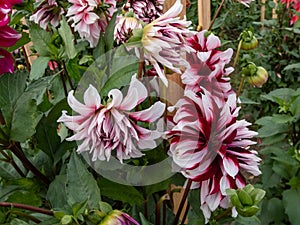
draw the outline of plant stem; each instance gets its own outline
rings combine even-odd
[[[238,46],[238,47],[234,61],[233,66],[234,69],[237,63],[241,48],[242,42],[242,40],[240,40]]]
[[[224,217],[230,214],[228,213],[231,213],[231,209],[233,208],[227,208],[226,210],[217,215],[214,219],[216,221],[218,221]]]
[[[50,181],[47,176],[46,176],[39,171],[27,158],[22,150],[20,146],[16,146],[20,144],[18,143],[13,143],[7,148],[10,150],[15,154],[17,158],[19,158],[25,168],[29,170],[36,176],[44,183],[47,185],[51,184],[50,183]]]
[[[64,78],[63,74],[64,75],[63,71],[61,74],[60,72],[60,75],[63,86],[65,97],[69,96],[68,95],[67,87],[65,82]]]
[[[28,57],[26,50],[24,46],[22,46],[22,50],[23,52],[26,65],[26,66],[28,73],[29,74],[30,74],[31,68],[31,67]]]
[[[180,202],[180,204],[174,220],[173,225],[178,225],[179,218],[183,209],[185,203],[189,192],[192,184],[192,180],[190,179],[189,178],[184,192],[184,193]]]
[[[161,209],[161,205],[165,202],[163,201],[170,200],[170,198],[168,194],[166,194],[162,196],[156,205],[156,214],[155,212],[156,217],[156,221],[155,225],[160,225],[161,220],[160,217]]]
[[[217,10],[212,20],[208,29],[208,31],[210,31],[212,27],[215,22],[215,21],[219,14],[221,9],[223,6],[225,2],[225,0],[222,0],[222,1]]]
[[[190,204],[188,203],[187,203],[187,207],[183,216],[182,220],[181,225],[184,225],[186,219],[188,214],[188,212],[190,208]]]
[[[26,177],[26,176],[23,172],[15,162],[13,158],[12,158],[7,154],[3,151],[1,151],[1,153],[7,160],[7,162],[11,164],[21,177]]]
[[[66,66],[65,61],[61,62],[63,63],[63,69],[65,76],[66,76],[72,90],[74,90],[74,87],[71,80],[68,72]]]
[[[2,207],[6,207],[17,208],[27,210],[34,212],[35,212],[47,215],[54,216],[54,212],[50,210],[40,208],[29,205],[22,204],[18,203],[6,202],[0,202],[0,206]]]
[[[20,211],[12,210],[11,209],[10,213],[13,214],[23,217],[32,221],[38,224],[39,223],[43,222],[42,221],[35,217]]]
[[[245,79],[246,78],[244,74],[242,74],[242,76],[238,89],[236,96],[237,99],[240,95],[243,87],[243,86]]]
[[[145,63],[144,60],[144,55],[143,50],[140,50],[140,58],[138,70],[138,79],[141,80],[143,76],[144,64]]]

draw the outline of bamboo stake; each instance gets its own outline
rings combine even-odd
[[[261,29],[265,28],[264,27],[265,13],[265,6],[266,0],[261,0],[262,4],[261,9],[260,22],[261,20]]]
[[[198,0],[198,25],[197,30],[199,31],[203,30],[207,30],[209,28],[211,19],[211,7],[210,0]]]

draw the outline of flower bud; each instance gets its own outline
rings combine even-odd
[[[121,16],[118,21],[115,27],[114,32],[114,37],[118,44],[121,43],[125,43],[133,34],[133,30],[138,29],[143,27],[135,17],[125,16]]]
[[[265,191],[261,189],[256,188],[249,184],[242,189],[233,190],[235,189],[227,189],[226,192],[227,194],[230,198],[231,204],[241,216],[248,217],[255,215],[259,209],[258,204],[263,198],[265,194]]]
[[[243,41],[242,42],[241,45],[241,49],[246,50],[251,50],[257,47],[258,43],[258,41],[251,29],[246,29],[246,30],[242,32],[239,38],[239,40]]]
[[[138,225],[140,224],[131,217],[127,214],[121,211],[117,210],[113,210],[106,216],[104,218],[100,223],[99,225]]]
[[[263,67],[259,66],[259,68],[258,66],[255,74],[248,77],[248,80],[249,84],[254,86],[257,87],[261,88],[263,84],[265,84],[267,82],[268,78],[268,73]]]

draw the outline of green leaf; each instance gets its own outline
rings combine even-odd
[[[266,95],[261,95],[262,98],[275,102],[279,104],[281,104],[281,100],[282,101],[288,102],[291,97],[295,94],[295,91],[293,89],[287,88],[280,88],[273,91],[272,91]]]
[[[68,204],[67,202],[67,198],[66,189],[65,191],[67,176],[65,175],[59,175],[55,177],[55,178],[49,186],[46,197],[50,202],[54,210],[58,210],[62,209]]]
[[[109,22],[104,35],[104,39],[106,46],[106,51],[108,51],[112,49],[113,48],[114,40],[114,35],[115,23],[117,15],[117,11],[112,17]]]
[[[96,181],[87,169],[87,168],[79,158],[75,152],[71,156],[70,160],[67,166],[67,180],[66,184],[67,200],[70,206],[74,205],[73,204],[82,202],[88,199],[88,205],[92,208],[98,208],[100,200],[101,200],[100,195],[100,191]]]
[[[189,225],[196,225],[205,224],[205,222],[203,214],[201,210],[200,209],[200,200],[199,202],[200,196],[200,191],[199,189],[197,190],[191,190],[188,197],[188,200],[191,206],[189,211],[188,214]]]
[[[291,64],[287,66],[283,69],[283,71],[288,70],[296,69],[300,69],[300,63],[294,63],[296,64]]]
[[[41,56],[39,57],[33,61],[31,68],[30,75],[30,80],[36,80],[42,77],[44,77],[43,76],[50,60],[50,58],[49,57],[45,57]]]
[[[83,214],[85,210],[87,207],[87,200],[85,201],[80,203],[76,203],[73,205],[72,206],[72,210],[73,214],[76,219],[82,214]]]
[[[16,171],[13,166],[9,163],[2,161],[0,161],[0,177],[4,179],[11,180],[9,179],[19,178],[20,176]]]
[[[8,202],[12,202],[24,204],[33,206],[40,207],[42,203],[41,198],[35,193],[27,191],[15,191],[14,193],[9,196],[7,200]]]
[[[12,52],[25,45],[30,42],[29,34],[26,32],[22,32],[22,37],[12,46],[8,48],[7,47],[7,51]]]
[[[72,59],[76,57],[77,53],[77,52],[74,45],[74,38],[71,30],[65,18],[66,17],[62,17],[61,24],[60,28],[58,28],[58,31],[63,40],[65,48],[65,50],[69,59]]]
[[[297,225],[299,224],[300,206],[300,189],[298,188],[292,188],[288,190],[286,190],[282,193],[283,199],[283,203],[285,211],[286,215],[287,214],[290,221],[292,225]]]
[[[123,201],[121,202],[132,204],[130,205],[138,204],[142,204],[144,200],[143,196],[142,195],[136,188],[132,186],[128,186],[116,183],[113,182],[102,177],[99,181],[100,190],[102,195],[110,198],[114,200]]]
[[[43,96],[45,93],[47,88],[51,87],[51,83],[55,76],[45,77],[33,82],[29,84],[28,88],[26,88],[25,92],[21,95],[15,104],[13,112],[12,111],[13,117],[11,123],[11,128],[10,139],[15,141],[24,142],[28,138],[32,136],[35,132],[36,127],[38,123],[42,117],[43,113],[39,111],[38,106],[44,100]]]
[[[1,76],[0,77],[0,108],[4,117],[6,124],[10,125],[14,108],[16,103],[19,98],[23,93],[26,87],[26,81],[27,75],[23,73],[18,73],[14,74],[5,74]]]
[[[292,103],[290,107],[290,111],[291,111],[293,115],[298,116],[300,115],[300,96],[298,96]]]
[[[141,220],[141,225],[153,225],[153,224],[146,220],[146,219],[142,213],[140,211],[139,215]]]
[[[37,146],[49,156],[53,162],[62,157],[65,153],[67,149],[61,148],[59,148],[63,145],[61,142],[60,138],[57,133],[57,129],[59,124],[58,125],[57,120],[61,115],[63,110],[65,110],[69,109],[69,107],[65,99],[60,102],[56,104],[48,114],[49,115],[43,117],[37,126],[36,131],[37,142]]]
[[[45,220],[38,224],[41,225],[61,225],[60,220],[59,220],[56,218],[53,218]]]
[[[289,131],[289,127],[288,124],[276,123],[274,123],[274,121],[273,117],[269,116],[265,117],[263,117],[257,120],[256,123],[257,124],[262,126],[258,131],[259,134],[257,135],[260,137],[271,137],[271,136],[287,132]]]
[[[10,222],[10,225],[30,225],[28,223],[22,220],[15,218]]]
[[[17,186],[4,186],[6,187],[0,186],[0,201],[6,201],[7,197],[19,187]]]
[[[106,214],[110,213],[113,209],[111,205],[110,204],[106,202],[100,201],[99,203],[99,207],[100,211],[105,213]]]
[[[40,27],[40,26],[33,23],[32,24],[31,22],[29,31],[31,39],[31,40],[35,49],[39,54],[41,56],[50,56],[51,52],[50,47],[52,34],[48,32],[41,28]]]
[[[138,64],[133,62],[133,63],[128,62],[128,64],[125,63],[119,64],[119,67],[117,66],[118,64],[113,64],[111,71],[112,73],[101,90],[100,93],[101,96],[107,96],[108,92],[112,89],[120,89],[130,83],[130,81],[132,77],[136,72],[138,68]],[[132,58],[130,59],[136,61],[136,58]],[[129,55],[128,58],[130,57]]]

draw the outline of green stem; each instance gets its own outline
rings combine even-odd
[[[190,179],[189,178],[184,192],[184,193],[180,202],[180,204],[174,220],[173,225],[178,225],[179,218],[183,209],[185,203],[192,184],[192,180]]]
[[[243,85],[246,77],[243,73],[242,76],[238,89],[236,96],[237,99],[240,95],[243,87]]]
[[[226,210],[222,212],[213,219],[216,221],[216,222],[225,217],[231,214],[232,208],[227,208]]]
[[[233,66],[234,69],[237,63],[241,48],[242,42],[244,41],[240,40],[238,46],[238,47],[234,61]]]
[[[210,31],[212,27],[215,22],[215,21],[219,14],[221,9],[223,6],[225,2],[225,0],[222,0],[222,1],[217,10],[213,18],[213,20],[212,20],[208,29],[208,31]]]

